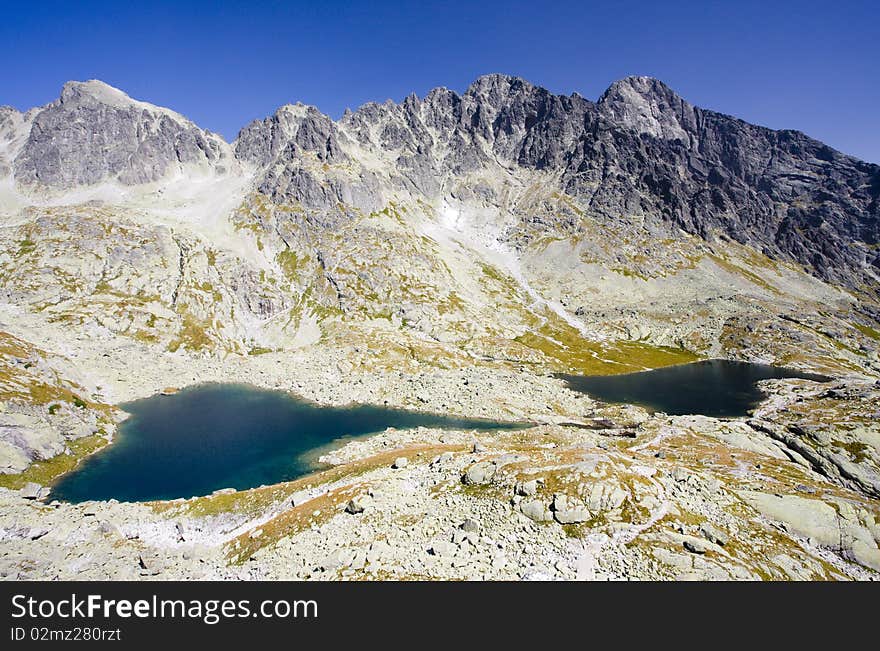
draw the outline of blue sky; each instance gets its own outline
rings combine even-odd
[[[774,128],[796,128],[860,158],[880,163],[880,2],[830,1],[640,2],[431,2],[165,2],[30,2],[1,0],[0,55],[5,64],[0,102],[23,109],[53,101],[65,80],[99,78],[138,98],[175,109],[199,124],[232,139],[248,121],[271,114],[281,104],[298,101],[313,104],[334,117],[369,100],[400,99],[414,91],[421,96],[437,85],[461,91],[480,74],[496,72],[518,75],[558,93],[576,92],[595,100],[613,80],[632,74],[657,76],[693,103]]]

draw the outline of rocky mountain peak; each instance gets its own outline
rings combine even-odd
[[[61,103],[92,102],[119,107],[132,106],[138,104],[149,106],[145,103],[138,102],[130,97],[124,92],[100,80],[93,79],[86,81],[69,81],[63,85],[59,100]],[[159,107],[151,107],[157,110]]]
[[[652,77],[640,76],[630,76],[613,83],[598,101],[598,105],[605,115],[618,124],[655,137],[670,140],[688,141],[688,131],[693,131],[697,125],[693,106],[683,99],[664,83]]]
[[[320,159],[326,161],[339,160],[342,154],[337,141],[337,127],[329,117],[313,106],[298,103],[284,105],[271,116],[262,120],[255,120],[241,130],[233,146],[237,158],[259,167],[264,167],[272,163],[281,155],[286,159],[294,158],[303,152],[312,152]]]
[[[519,94],[528,93],[536,88],[531,83],[519,77],[496,73],[481,76],[471,83],[464,94],[466,97],[483,99],[497,106],[510,96]]]
[[[121,91],[101,81],[92,80],[84,82],[71,81],[65,84],[58,100],[38,110],[33,118],[28,136],[14,163],[15,180],[20,184],[63,189],[112,181],[128,186],[159,181],[173,169],[194,166],[222,173],[227,169],[219,160],[229,158],[227,144],[218,136],[202,130],[175,112],[133,99]]]

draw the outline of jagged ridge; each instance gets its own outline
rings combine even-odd
[[[401,103],[367,104],[335,122],[313,107],[285,106],[270,117],[245,126],[232,146],[236,160],[258,169],[255,188],[279,204],[295,204],[328,220],[328,214],[378,210],[397,191],[431,199],[450,193],[500,207],[499,186],[474,177],[519,169],[545,172],[588,213],[607,219],[636,217],[673,232],[678,228],[708,240],[720,235],[754,247],[772,257],[797,261],[821,278],[854,288],[875,285],[880,258],[876,245],[880,236],[880,167],[849,157],[796,131],[774,131],[690,105],[659,80],[633,76],[614,83],[596,103],[576,95],[561,97],[519,78],[496,74],[480,77],[461,95],[441,87],[421,99],[412,94]],[[59,100],[29,116],[29,134],[12,161],[6,161],[20,186],[35,184],[66,188],[114,179],[126,186],[159,180],[171,170],[199,164],[223,174],[231,162],[227,143],[174,113],[135,101],[101,82],[67,83]]]

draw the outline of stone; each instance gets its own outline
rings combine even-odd
[[[805,537],[814,539],[819,544],[826,547],[839,548],[841,539],[837,513],[834,508],[819,500],[790,495],[774,495],[753,491],[738,491],[738,495],[745,501],[765,516],[785,523],[792,531]]]
[[[354,550],[347,548],[337,548],[328,554],[321,563],[320,567],[324,571],[335,571],[350,566],[355,556]]]
[[[496,473],[497,469],[496,464],[490,461],[476,463],[469,467],[462,477],[463,484],[472,485],[483,485],[491,483]]]
[[[591,515],[583,503],[572,499],[563,494],[556,494],[551,505],[554,519],[561,524],[571,524],[583,522],[590,520]]]
[[[597,481],[590,486],[589,494],[586,501],[586,505],[589,510],[594,513],[598,513],[612,511],[620,507],[627,498],[629,494],[615,483],[601,481]]]
[[[433,543],[429,550],[429,553],[435,556],[451,556],[455,554],[459,547],[450,541],[441,540]]]
[[[528,480],[530,481],[516,483],[515,494],[523,496],[532,496],[536,494],[538,489],[538,480]]]
[[[19,493],[23,498],[31,500],[37,500],[40,496],[43,488],[41,485],[34,482],[27,482],[19,491]]]
[[[312,500],[313,498],[312,493],[307,490],[302,490],[294,493],[291,497],[291,503],[293,507],[297,507],[302,505]]]
[[[534,499],[520,501],[519,508],[523,515],[537,522],[549,522],[553,520],[553,513],[546,504],[539,500]]]
[[[700,525],[700,533],[708,540],[713,543],[723,546],[728,542],[728,536],[710,523],[705,522]]]
[[[363,513],[366,507],[367,500],[365,496],[357,496],[349,500],[345,508],[345,511],[350,514],[358,514]]]
[[[397,469],[401,469],[405,468],[408,464],[408,459],[405,457],[398,457],[392,465],[392,468]]]
[[[138,565],[141,570],[141,575],[150,575],[154,576],[160,574],[161,569],[156,559],[152,557],[148,557],[143,555],[138,555]]]
[[[863,540],[854,540],[849,544],[848,555],[858,563],[874,570],[880,572],[880,550],[878,550],[877,545],[868,543]]]
[[[675,481],[679,483],[684,482],[691,476],[689,472],[685,469],[681,467],[677,467],[672,470],[672,477]]]
[[[466,518],[459,527],[466,532],[477,533],[480,529],[479,523],[475,520],[470,518]]]
[[[450,461],[454,458],[454,454],[451,452],[445,452],[440,455],[438,459],[438,463],[444,464]]]
[[[389,556],[392,554],[393,550],[392,546],[385,540],[378,540],[371,543],[367,556],[367,561],[371,563],[375,563],[382,559],[383,556]]]
[[[683,542],[683,547],[688,551],[695,554],[705,554],[710,548],[703,540],[693,537],[687,537]]]
[[[37,540],[45,536],[49,533],[49,529],[42,527],[38,527],[36,528],[32,528],[28,531],[27,536],[31,541]],[[101,526],[102,533],[108,533],[111,531],[104,531],[103,526],[109,523],[102,523],[102,527]]]

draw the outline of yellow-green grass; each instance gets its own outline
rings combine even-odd
[[[45,460],[36,461],[20,473],[12,474],[0,474],[0,486],[10,489],[19,489],[31,481],[41,485],[50,485],[61,476],[75,469],[81,460],[101,449],[109,443],[109,439],[102,434],[95,434],[70,441],[67,446],[68,451]]]
[[[587,340],[572,326],[557,318],[549,320],[539,328],[517,337],[515,341],[525,347],[542,352],[555,370],[591,375],[606,375],[626,373],[692,362],[700,358],[687,349],[651,345],[643,342],[624,340],[607,343]]]

